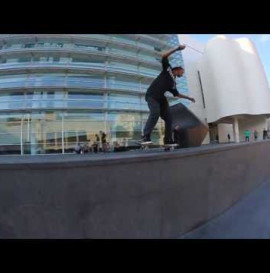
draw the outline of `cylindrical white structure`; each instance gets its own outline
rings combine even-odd
[[[189,93],[189,96],[193,97],[196,101],[196,103],[190,103],[188,107],[203,123],[207,124],[205,109],[204,100],[203,89],[202,91],[201,85],[198,68],[198,64],[201,59],[203,55],[204,49],[204,44],[201,43],[195,40],[189,35],[180,34],[178,35],[180,43],[186,45],[186,49],[182,51],[182,56],[184,61],[185,71]],[[208,144],[210,140],[208,132],[202,144]],[[181,88],[179,91],[182,92]]]
[[[234,136],[235,142],[239,143],[240,142],[239,129],[238,120],[239,119],[235,118],[233,120],[233,126]]]
[[[215,122],[223,118],[238,115],[251,115],[270,114],[270,96],[267,79],[261,62],[257,52],[253,44],[249,39],[245,38],[234,40],[229,39],[222,35],[214,38],[207,43],[200,65],[201,78],[204,91],[206,108],[206,114],[208,122]]]

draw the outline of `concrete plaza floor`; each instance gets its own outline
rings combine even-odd
[[[217,217],[195,230],[184,235],[179,239],[270,239],[270,177],[268,181],[246,196],[235,205],[226,211],[221,215]]]

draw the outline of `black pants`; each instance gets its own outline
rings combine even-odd
[[[168,141],[173,139],[172,138],[172,119],[170,111],[168,102],[166,98],[161,101],[155,100],[155,99],[151,97],[147,97],[146,100],[148,104],[148,106],[150,110],[150,114],[144,128],[144,136],[148,135],[150,136],[160,116],[165,122],[165,136],[164,140]]]

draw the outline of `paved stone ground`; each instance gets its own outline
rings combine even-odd
[[[212,220],[203,226],[181,237],[180,239],[270,239],[270,178],[269,180],[247,196],[242,199],[235,205],[218,217]]]

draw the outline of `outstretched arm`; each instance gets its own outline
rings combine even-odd
[[[181,98],[187,99],[193,102],[194,103],[195,103],[195,99],[184,95],[179,93],[176,97]]]
[[[195,99],[191,97],[189,97],[183,94],[179,93],[179,91],[175,88],[173,89],[168,90],[172,93],[174,97],[187,99],[193,102],[194,103],[195,103]]]
[[[162,58],[167,58],[171,55],[177,51],[182,50],[186,49],[185,48],[185,45],[179,45],[179,46],[173,49],[169,50],[168,51],[163,53],[162,56]]]

